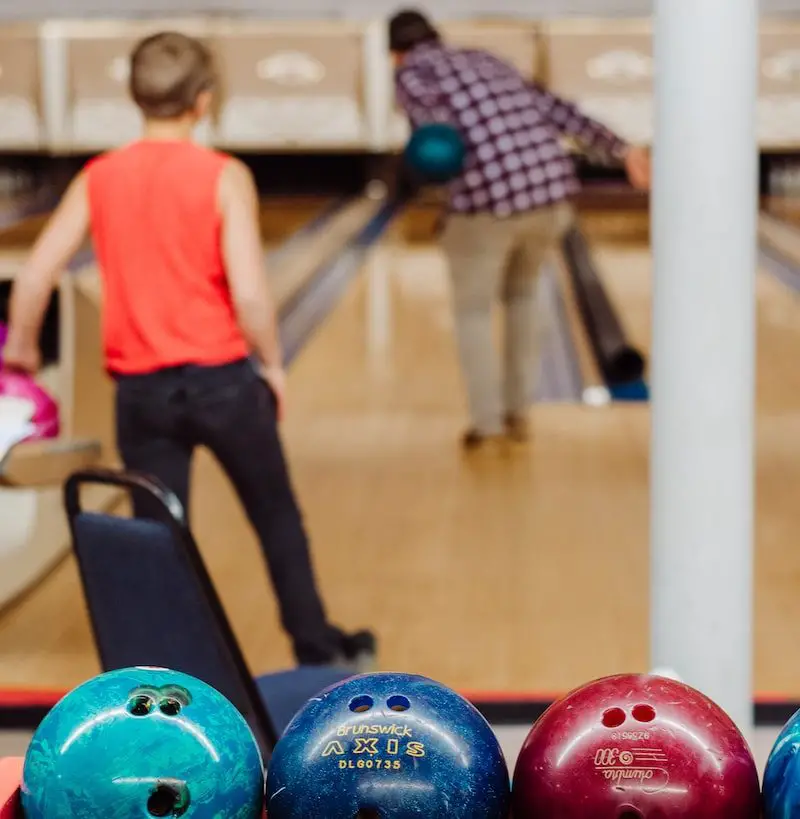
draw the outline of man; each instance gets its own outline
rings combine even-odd
[[[210,53],[198,40],[168,31],[145,39],[133,50],[129,89],[145,120],[144,138],[91,160],[69,188],[34,247],[13,288],[4,365],[33,374],[40,366],[38,339],[45,309],[62,270],[91,231],[103,287],[104,354],[107,370],[117,383],[116,418],[118,448],[126,467],[159,478],[188,508],[190,465],[195,447],[207,446],[225,469],[258,535],[278,599],[281,618],[299,664],[313,665],[369,663],[376,647],[369,631],[347,635],[328,621],[315,582],[306,535],[276,428],[284,403],[284,374],[275,311],[263,267],[257,188],[248,168],[236,159],[193,143],[192,132],[209,110],[215,79]],[[136,515],[148,516],[147,498],[133,496]]]
[[[401,11],[389,21],[389,37],[396,68],[396,95],[414,127],[429,122],[446,122],[459,129],[468,146],[466,171],[449,185],[449,216],[441,241],[449,263],[459,358],[466,386],[471,424],[462,441],[468,450],[505,435],[522,442],[528,438],[527,412],[533,391],[538,359],[535,319],[538,272],[545,257],[567,230],[573,218],[569,201],[580,189],[573,161],[560,142],[567,135],[623,163],[634,187],[649,187],[650,163],[647,151],[632,146],[580,112],[573,104],[524,79],[514,68],[485,51],[447,46],[432,23],[417,11]],[[502,380],[498,373],[493,348],[492,309],[498,294],[505,312],[505,343]]]

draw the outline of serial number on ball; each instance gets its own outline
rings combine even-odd
[[[650,739],[650,733],[643,731],[626,731],[622,732],[616,732],[611,735],[612,740],[631,740],[635,741],[648,740]]]
[[[340,770],[351,769],[371,769],[394,770],[400,770],[402,764],[400,760],[365,759],[351,760],[338,760],[338,766]]]

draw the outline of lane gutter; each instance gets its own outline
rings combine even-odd
[[[539,364],[539,376],[533,401],[540,403],[581,403],[584,390],[584,385],[575,342],[572,335],[565,305],[565,297],[552,264],[548,264],[542,270],[539,282],[537,309],[548,316],[547,327],[548,332],[543,341]]]
[[[563,239],[562,248],[567,270],[572,280],[580,315],[585,327],[599,369],[612,399],[620,401],[649,401],[649,389],[645,379],[645,359],[643,354],[628,342],[618,313],[606,291],[592,256],[589,243],[583,231],[576,227]]]
[[[305,345],[335,307],[351,280],[361,268],[365,256],[405,206],[400,200],[389,199],[352,238],[347,241],[341,251],[332,258],[322,263],[312,275],[281,307],[279,314],[280,332],[287,366],[295,359]]]
[[[759,262],[762,267],[786,287],[795,293],[800,293],[800,259],[794,259],[772,242],[761,236],[759,243]],[[796,235],[800,238],[800,232],[793,223],[787,221],[779,216],[765,211],[765,215],[780,223],[782,227]]]

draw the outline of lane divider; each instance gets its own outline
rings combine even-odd
[[[602,284],[601,279],[591,254],[587,239],[578,227],[568,233],[561,245],[568,272],[571,277],[579,310],[592,346],[596,361],[612,399],[623,401],[648,401],[649,390],[644,378],[645,359],[641,352],[632,346],[628,341],[618,315]]]
[[[540,369],[534,399],[536,403],[580,403],[584,392],[584,385],[575,342],[573,338],[567,313],[565,298],[558,275],[553,265],[547,265],[542,268],[538,284],[542,311],[550,317],[547,323],[548,332],[543,344],[537,364]]]
[[[361,268],[365,256],[405,206],[400,200],[390,199],[373,215],[363,228],[347,241],[339,254],[323,263],[318,268],[306,282],[279,310],[280,333],[287,366],[291,363],[335,306],[351,280]]]
[[[763,244],[759,248],[759,264],[783,285],[795,293],[800,293],[800,265],[773,247]]]
[[[763,225],[760,229],[759,254],[759,264],[782,284],[795,293],[800,293],[800,259],[794,258],[784,248],[780,247],[781,236],[800,246],[800,232],[794,224],[774,214],[767,212],[763,212],[761,221],[774,226],[771,230],[767,230]],[[776,237],[776,227],[778,233]]]

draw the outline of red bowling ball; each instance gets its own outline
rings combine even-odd
[[[758,771],[747,742],[726,713],[703,694],[680,682],[660,676],[631,674],[607,677],[582,686],[552,705],[533,726],[522,748],[513,777],[513,819],[757,819],[761,815]]]

